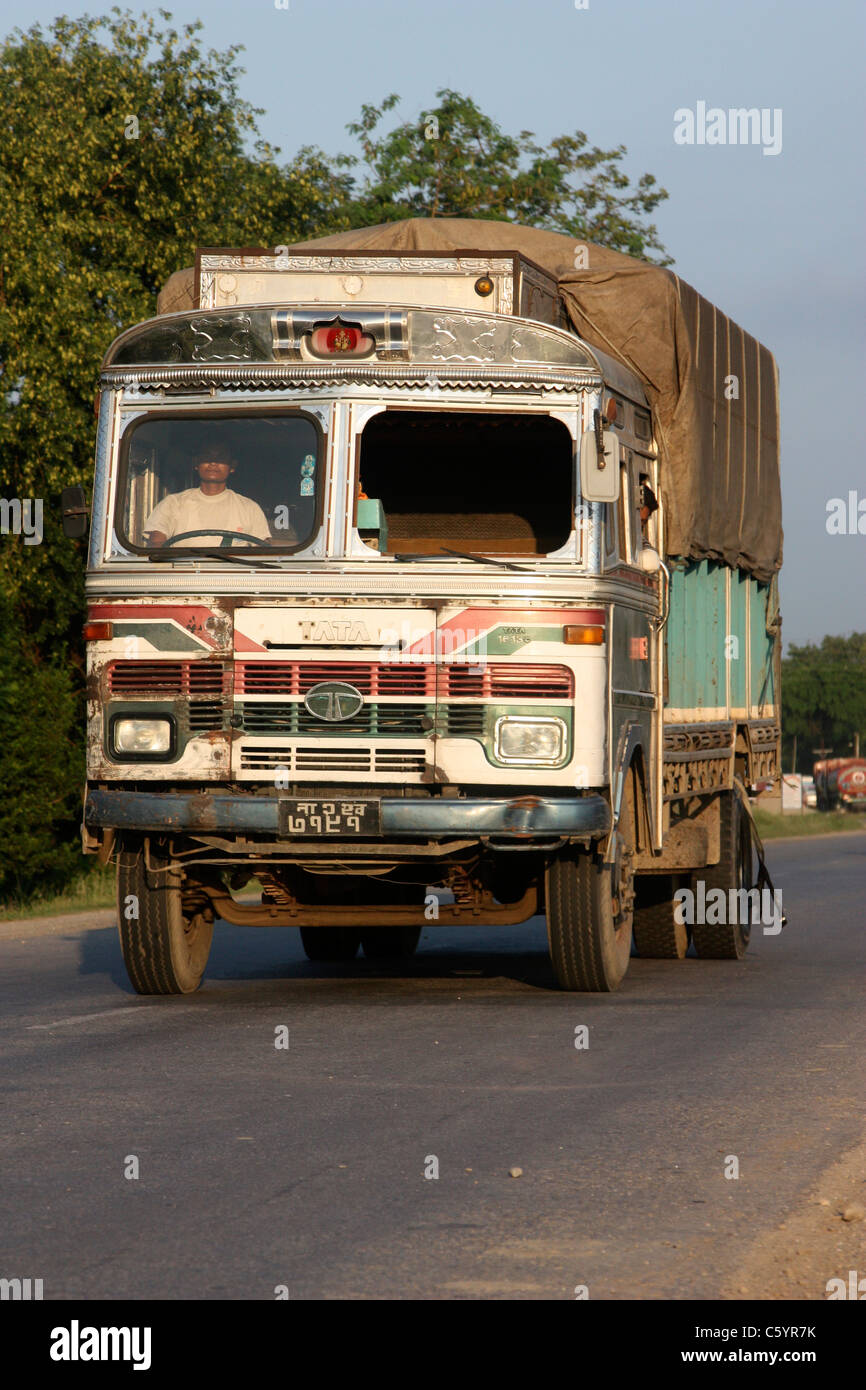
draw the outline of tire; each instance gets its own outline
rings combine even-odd
[[[722,889],[726,896],[725,917],[729,915],[728,910],[730,889],[749,889],[753,886],[751,829],[749,819],[735,790],[721,793],[720,818],[720,862],[695,873],[695,881],[703,874],[707,895],[713,889]],[[749,942],[751,923],[727,922],[717,924],[695,923],[692,928],[692,937],[697,955],[703,959],[743,959]]]
[[[365,957],[371,960],[403,960],[411,958],[415,953],[421,934],[421,927],[384,927],[366,930],[362,933],[361,942]]]
[[[136,992],[143,995],[186,994],[194,992],[200,985],[211,947],[213,932],[213,914],[206,901],[191,887],[184,889],[182,870],[169,868],[169,860],[150,851],[150,871],[146,871],[144,848],[120,850],[117,871],[118,925],[121,948],[128,976]]]
[[[628,968],[632,933],[632,914],[614,915],[614,869],[602,864],[600,854],[563,851],[548,868],[546,887],[547,927],[550,956],[559,988],[572,991],[611,992],[618,988]]]
[[[584,853],[570,847],[560,852],[549,865],[546,876],[546,911],[550,958],[559,987],[568,991],[611,992],[618,988],[628,969],[631,950],[634,900],[634,846],[637,840],[636,802],[633,773],[628,774],[612,864],[603,863],[601,847]]]
[[[303,949],[308,959],[317,962],[348,962],[356,957],[361,942],[361,932],[353,928],[327,927],[301,927],[300,933]]]
[[[684,959],[689,943],[689,927],[678,921],[674,893],[679,886],[676,875],[644,875],[636,879],[636,893],[633,924],[634,945],[639,958]]]

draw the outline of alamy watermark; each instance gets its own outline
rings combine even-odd
[[[704,100],[698,100],[694,109],[681,107],[674,112],[674,142],[680,145],[762,145],[762,155],[775,156],[782,152],[782,108],[710,108]]]
[[[782,929],[783,919],[781,890],[750,888],[730,889],[708,888],[702,878],[696,881],[696,891],[690,888],[679,888],[674,895],[674,917],[678,925],[761,925],[765,935],[778,935]]]
[[[862,1301],[866,1300],[866,1277],[859,1277],[858,1271],[849,1269],[847,1283],[843,1277],[830,1278],[825,1285],[828,1301],[839,1300],[851,1300]]]
[[[19,1278],[0,1278],[0,1301],[38,1301],[43,1299],[43,1279]]]
[[[25,545],[39,545],[43,539],[43,499],[0,498],[0,534],[6,535],[10,534],[23,535]]]
[[[831,535],[866,535],[866,496],[860,498],[856,490],[849,490],[847,498],[830,498],[826,504],[827,517],[825,525],[827,533]]]
[[[57,1326],[51,1332],[50,1358],[55,1361],[121,1361],[132,1362],[134,1370],[149,1370],[151,1363],[152,1331],[151,1327],[110,1327],[82,1326],[73,1318],[69,1327]]]

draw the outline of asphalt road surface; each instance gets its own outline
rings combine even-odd
[[[567,995],[551,987],[543,921],[500,929],[428,929],[409,967],[312,965],[304,959],[296,931],[218,927],[204,987],[193,998],[138,999],[125,980],[112,914],[0,925],[2,972],[0,1168],[0,1277],[42,1278],[45,1299],[169,1298],[272,1299],[281,1288],[293,1299],[570,1299],[584,1285],[591,1299],[824,1297],[824,1283],[862,1250],[866,1222],[842,1222],[839,1203],[864,1201],[864,1173],[850,1158],[863,1139],[865,1085],[866,833],[770,845],[768,859],[790,920],[782,936],[756,936],[744,962],[632,960],[625,983],[613,996]],[[813,1247],[778,1247],[809,1205],[820,1202],[824,1233]],[[791,1288],[776,1288],[768,1271],[778,1266]],[[579,1026],[588,1027],[588,1048],[574,1047]],[[288,1028],[288,1049],[274,1046],[281,1028]],[[778,1254],[761,1264],[762,1241]]]

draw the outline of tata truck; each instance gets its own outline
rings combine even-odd
[[[425,928],[513,926],[545,915],[553,979],[565,990],[610,991],[620,986],[632,956],[742,958],[749,921],[681,921],[676,894],[685,886],[751,889],[757,861],[744,786],[779,775],[778,404],[771,354],[671,273],[595,247],[580,269],[571,238],[500,223],[415,220],[290,248],[206,248],[161,298],[158,315],[117,336],[102,362],[87,569],[87,769],[82,831],[85,852],[116,864],[120,943],[132,986],[142,994],[186,994],[200,985],[218,924],[296,928],[313,962],[407,959]],[[73,488],[64,495],[66,533],[85,534],[86,500]]]

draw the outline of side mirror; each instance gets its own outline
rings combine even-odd
[[[639,561],[639,566],[642,571],[649,573],[657,573],[661,567],[661,558],[658,552],[650,546],[645,545],[640,552]]]
[[[87,534],[89,513],[83,488],[75,486],[62,489],[61,496],[61,516],[64,535],[71,539],[81,539]]]
[[[588,429],[582,434],[580,452],[580,470],[581,490],[584,500],[592,502],[615,502],[620,492],[619,439],[613,430],[604,430],[602,451],[599,450],[596,429]]]

